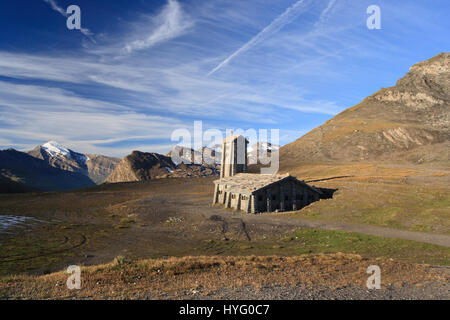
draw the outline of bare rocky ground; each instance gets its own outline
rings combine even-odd
[[[424,287],[418,287],[411,285],[406,285],[402,287],[393,285],[387,288],[383,288],[378,290],[370,290],[366,288],[358,286],[346,286],[335,289],[324,286],[310,286],[298,285],[294,287],[276,286],[265,286],[261,288],[256,288],[251,286],[239,288],[234,290],[223,288],[207,295],[201,299],[248,300],[344,300],[450,300],[450,284],[441,282],[435,282]],[[177,297],[181,299],[198,299],[197,295],[188,294]]]

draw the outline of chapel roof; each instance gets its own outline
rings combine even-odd
[[[311,186],[307,185],[304,181],[301,181],[292,176],[288,174],[282,175],[262,174],[240,173],[233,176],[223,178],[214,181],[215,184],[226,185],[226,191],[229,191],[238,193],[251,194],[261,189],[288,179],[296,181],[302,184],[308,188],[316,192],[320,193],[320,191]]]

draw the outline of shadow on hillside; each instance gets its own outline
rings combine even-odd
[[[322,193],[320,199],[329,199],[333,198],[334,193],[339,189],[324,188],[314,187],[317,189]]]
[[[326,181],[330,180],[344,178],[353,177],[355,176],[349,175],[345,176],[338,176],[326,178],[321,179],[309,180],[305,181],[306,183],[317,182]]]

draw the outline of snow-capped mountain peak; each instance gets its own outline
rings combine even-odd
[[[63,146],[57,142],[55,141],[48,141],[48,142],[42,145],[41,147],[46,153],[52,157],[63,157],[67,159],[71,159],[76,161],[80,163],[84,163],[89,160],[90,160],[86,155],[79,153],[73,151]]]
[[[277,145],[272,144],[268,142],[261,142],[260,145],[261,147],[271,151],[274,151],[279,149],[279,146]]]
[[[254,152],[258,152],[258,150],[266,150],[270,152],[276,151],[279,149],[279,145],[277,145],[267,142],[259,142],[247,148],[247,150],[248,153]]]
[[[42,147],[46,152],[52,156],[65,155],[63,156],[70,157],[70,150],[61,145],[55,141],[49,141],[42,145]]]

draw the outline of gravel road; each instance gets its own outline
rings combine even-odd
[[[422,287],[406,284],[403,287],[394,285],[377,290],[369,290],[363,287],[351,286],[347,286],[336,289],[320,286],[306,286],[298,285],[294,287],[272,286],[265,286],[259,289],[249,286],[240,288],[233,290],[224,288],[216,291],[205,296],[199,296],[200,292],[187,292],[182,296],[177,298],[186,299],[215,299],[238,300],[450,300],[450,284],[438,281]]]

